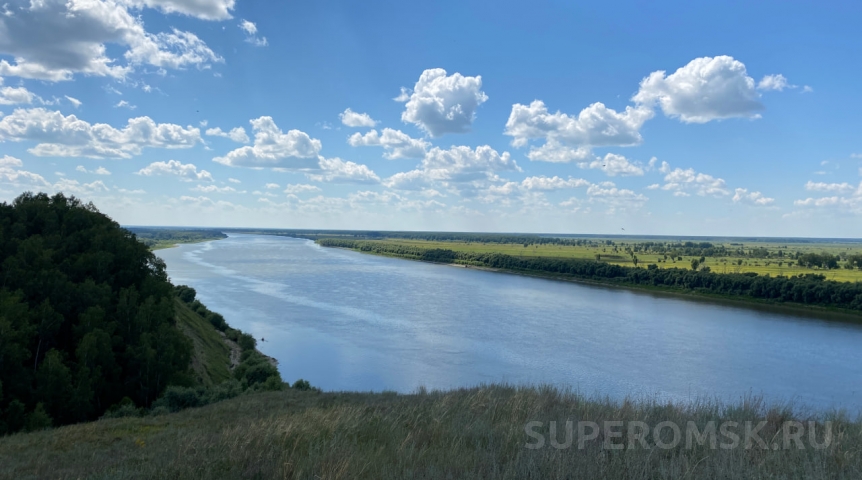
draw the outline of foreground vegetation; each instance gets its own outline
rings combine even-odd
[[[194,406],[249,391],[282,389],[283,385],[276,367],[258,352],[253,337],[229,327],[224,318],[200,305],[193,289],[171,285],[163,262],[132,234],[90,205],[71,197],[26,193],[10,204],[0,203],[0,435],[24,430],[29,431],[97,419],[105,415],[136,414],[164,407],[174,411],[176,405]],[[189,398],[178,403],[171,398]]]
[[[620,285],[628,285],[774,302],[848,310],[856,312],[862,311],[862,283],[839,282],[826,280],[824,275],[806,274],[788,277],[759,276],[755,273],[739,273],[719,274],[706,269],[658,268],[654,265],[642,267],[616,265],[596,260],[570,258],[513,256],[500,253],[474,253],[384,241],[347,239],[343,238],[322,238],[317,241],[321,246],[348,248],[364,252],[439,263],[454,263],[557,278],[580,279]]]
[[[326,393],[292,390],[246,395],[204,407],[164,415],[111,419],[0,439],[0,478],[105,479],[165,478],[184,479],[294,478],[307,479],[501,478],[740,479],[862,479],[862,424],[835,413],[809,418],[782,406],[768,407],[755,399],[733,405],[706,403],[675,405],[650,400],[617,402],[590,399],[551,388],[490,386],[460,390],[402,395],[391,393]],[[524,447],[535,442],[524,431],[528,421],[541,421],[544,427],[534,430],[549,437],[549,421],[559,422],[558,442],[565,443],[564,421],[644,421],[654,425],[663,420],[683,425],[692,420],[702,431],[709,421],[767,422],[759,434],[769,445],[751,444],[749,448],[714,449],[694,443],[667,450],[656,448],[656,440],[669,441],[649,434],[644,443],[619,450],[602,449],[603,435],[578,450],[576,441],[568,449]],[[832,421],[833,442],[826,449],[800,448],[774,450],[768,446],[783,434],[777,427],[790,418],[820,421],[817,442],[824,442],[823,421]],[[630,438],[625,433],[611,442],[628,446]]]

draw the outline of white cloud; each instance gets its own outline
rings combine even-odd
[[[68,194],[85,195],[91,195],[95,193],[101,193],[111,191],[102,181],[96,181],[89,183],[81,183],[75,180],[65,178],[61,178],[58,182],[53,185],[54,190]]]
[[[432,185],[439,185],[445,188],[450,187],[461,190],[462,194],[466,192],[474,192],[478,189],[487,188],[487,184],[502,181],[496,176],[497,172],[512,171],[522,171],[508,152],[499,153],[490,146],[485,145],[472,149],[466,146],[453,146],[446,150],[435,147],[428,152],[417,169],[411,171],[398,173],[386,179],[384,183],[388,187],[403,190],[421,190]]]
[[[782,91],[786,88],[795,88],[796,86],[789,84],[786,78],[780,74],[773,75],[765,75],[758,84],[756,89],[767,91],[773,90]]]
[[[318,187],[313,185],[307,184],[287,184],[284,193],[291,194],[297,194],[306,192],[310,192],[323,191]]]
[[[741,203],[739,202],[748,203],[757,206],[767,206],[774,203],[774,198],[765,197],[762,193],[758,191],[748,192],[748,190],[744,188],[736,188],[734,197],[732,199],[734,203]]]
[[[256,46],[267,46],[268,44],[266,37],[257,37],[257,28],[256,24],[250,21],[243,19],[238,26],[246,33],[246,37],[245,41],[252,44]]]
[[[131,104],[125,100],[120,100],[115,106],[114,104],[114,108],[127,108],[131,110],[137,109],[136,105]]]
[[[708,195],[717,196],[726,196],[731,193],[727,188],[726,183],[723,179],[714,177],[710,175],[696,172],[691,168],[685,170],[678,168],[671,170],[667,163],[663,162],[661,171],[666,174],[664,178],[665,183],[661,188],[666,191],[683,192],[686,190],[695,190],[698,195],[704,196]]]
[[[489,99],[481,89],[482,83],[481,76],[469,77],[458,73],[448,76],[446,70],[437,68],[424,70],[411,93],[407,96],[407,90],[402,88],[402,93],[396,100],[406,102],[405,110],[402,114],[402,121],[415,124],[433,137],[438,137],[446,133],[463,133],[468,132],[475,118],[477,107]]]
[[[527,190],[541,190],[545,191],[563,189],[577,188],[592,185],[587,180],[569,177],[569,179],[565,180],[557,176],[552,177],[538,176],[526,177],[521,183],[521,187]]]
[[[85,173],[100,175],[111,175],[111,172],[105,168],[101,166],[93,170],[88,170],[83,166],[80,165],[76,167],[76,171],[80,172]]]
[[[624,112],[617,112],[598,102],[591,105],[584,109],[575,117],[561,112],[550,113],[542,100],[535,100],[530,105],[514,104],[506,124],[504,134],[513,137],[512,145],[516,147],[525,146],[532,139],[544,139],[546,143],[540,148],[533,147],[527,156],[534,161],[565,162],[589,158],[590,147],[617,146],[627,146],[640,144],[642,140],[639,130],[654,114],[650,108],[628,106]]]
[[[414,139],[399,130],[395,130],[390,128],[384,128],[381,135],[376,130],[372,130],[363,135],[357,132],[352,135],[348,139],[348,143],[352,146],[382,146],[385,152],[384,157],[388,159],[411,158],[423,158],[430,143],[421,139]]]
[[[808,181],[805,186],[805,189],[809,191],[817,191],[844,194],[854,191],[857,187],[847,183],[834,183],[816,182]]]
[[[366,113],[361,113],[353,112],[349,107],[343,112],[338,115],[343,124],[349,127],[374,127],[378,122],[374,120]]]
[[[648,197],[628,189],[621,189],[617,187],[611,182],[603,182],[599,184],[593,184],[587,189],[587,193],[590,203],[597,203],[607,205],[609,215],[621,211],[637,210],[644,206],[648,199]]]
[[[212,175],[207,171],[202,169],[198,170],[194,164],[184,164],[179,161],[173,160],[166,162],[154,162],[147,166],[137,172],[138,175],[150,176],[167,175],[177,176],[186,181],[213,181]]]
[[[804,85],[800,93],[810,93],[814,92],[814,91],[813,87],[806,85]]]
[[[231,183],[240,184],[241,182],[240,180],[233,178],[228,178],[228,181]]]
[[[5,154],[0,160],[0,182],[10,183],[16,186],[20,186],[40,188],[45,188],[50,186],[51,184],[38,174],[22,170],[18,170],[19,167],[23,167],[23,163],[20,159]]]
[[[555,163],[566,163],[578,160],[584,160],[591,157],[592,153],[590,147],[581,147],[573,148],[562,145],[556,140],[548,140],[545,144],[540,147],[532,147],[526,156],[532,161],[543,161]]]
[[[254,141],[253,146],[245,146],[229,152],[225,157],[215,157],[214,161],[226,165],[238,167],[275,167],[291,169],[313,169],[318,167],[318,154],[322,147],[320,140],[309,137],[306,133],[299,130],[290,130],[285,134],[280,130],[271,117],[264,116],[250,121],[254,135]]]
[[[591,162],[582,162],[577,165],[583,169],[596,169],[601,170],[609,176],[644,176],[644,171],[643,167],[631,163],[623,156],[611,153],[607,153],[604,158],[597,158]]]
[[[141,154],[144,147],[157,148],[191,148],[200,141],[200,130],[189,126],[185,128],[175,124],[158,124],[148,117],[131,118],[123,129],[118,129],[106,124],[91,124],[78,118],[74,115],[65,116],[57,111],[51,111],[41,108],[17,109],[11,114],[0,119],[0,140],[17,141],[34,141],[39,143],[27,152],[39,156],[107,158],[127,158]]]
[[[235,142],[240,143],[248,143],[250,140],[244,128],[242,127],[236,127],[227,132],[222,131],[221,128],[210,128],[205,131],[206,136],[217,136],[231,139]]]
[[[201,185],[199,184],[192,188],[191,191],[206,193],[237,193],[237,190],[232,187],[228,186],[220,187],[212,184],[206,185]],[[244,193],[243,191],[239,193]]]
[[[75,108],[79,108],[82,104],[83,103],[79,100],[75,98],[71,97],[67,95],[65,97]]]
[[[712,120],[738,117],[758,118],[763,106],[759,100],[760,94],[756,91],[754,79],[748,75],[744,64],[729,56],[696,58],[669,76],[663,71],[655,71],[641,81],[639,90],[632,98],[636,103],[650,107],[657,103],[668,117],[678,118],[685,123],[705,123]]]
[[[195,17],[204,20],[226,20],[232,18],[230,11],[234,9],[235,4],[235,0],[121,0],[127,4],[139,8],[146,6],[150,8],[158,9],[165,13],[177,13]]]
[[[40,0],[30,2],[29,8],[19,8],[11,15],[0,17],[0,53],[14,57],[14,63],[4,60],[0,61],[0,75],[55,81],[69,80],[77,73],[88,75],[124,78],[138,65],[177,69],[189,66],[204,67],[223,60],[193,33],[173,29],[169,32],[152,33],[145,30],[141,16],[129,11],[133,8],[157,8],[168,13],[179,13],[213,19],[229,18],[228,10],[234,3],[208,0]],[[120,58],[109,57],[107,45],[112,45],[111,51],[123,52]]]
[[[23,87],[15,87],[3,86],[5,80],[0,76],[0,105],[27,104],[33,103],[34,100],[39,99],[39,97]]]
[[[359,164],[349,161],[345,161],[338,158],[330,158],[332,159],[320,158],[321,174],[306,174],[310,179],[318,182],[349,183],[369,184],[380,183],[380,178],[370,169],[365,165]]]
[[[268,183],[264,185],[266,189],[277,189],[281,187],[278,184],[274,183]]]

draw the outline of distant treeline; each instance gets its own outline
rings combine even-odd
[[[321,246],[349,248],[365,252],[443,263],[458,263],[513,271],[565,276],[609,283],[655,287],[721,295],[747,297],[755,299],[858,310],[862,310],[862,284],[858,283],[827,281],[823,275],[808,274],[788,277],[759,276],[755,273],[724,274],[676,268],[660,269],[654,264],[643,268],[615,265],[595,260],[536,257],[523,258],[497,253],[481,253],[459,252],[446,249],[431,249],[392,243],[327,238],[318,240]]]
[[[188,243],[199,242],[216,239],[228,238],[221,230],[209,229],[184,229],[162,228],[129,227],[126,229],[134,234],[139,241],[150,247],[161,245],[179,243]]]

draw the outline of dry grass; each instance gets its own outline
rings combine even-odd
[[[837,441],[825,450],[718,449],[696,448],[602,450],[600,440],[588,443],[586,449],[527,449],[526,422],[533,421],[559,421],[643,420],[653,425],[665,419],[684,425],[689,419],[702,426],[711,420],[768,420],[761,437],[771,439],[779,422],[792,417],[803,419],[786,407],[767,407],[755,400],[729,407],[709,402],[682,406],[646,400],[618,402],[591,400],[552,388],[523,388],[493,386],[444,392],[418,393],[414,395],[304,392],[292,391],[253,394],[201,408],[164,416],[107,420],[0,439],[0,478],[105,479],[160,478],[186,479],[251,478],[394,478],[501,478],[752,479],[757,478],[862,479],[862,435],[859,422],[839,414],[821,415],[819,421],[831,420]]]

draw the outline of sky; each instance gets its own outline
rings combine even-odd
[[[0,201],[10,202],[24,191],[73,194],[125,225],[527,232],[585,234],[862,237],[862,29],[862,2],[758,2],[620,1],[590,2],[438,1],[434,2],[217,0],[11,0],[0,11]]]

